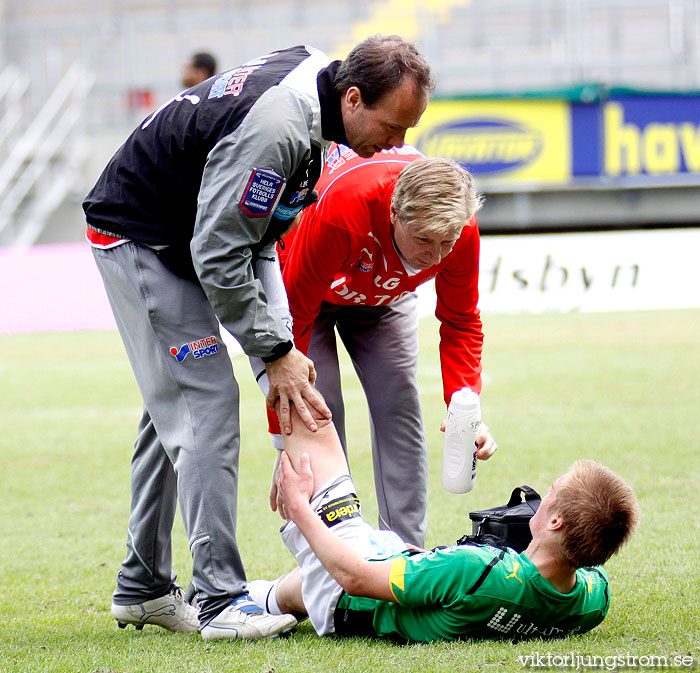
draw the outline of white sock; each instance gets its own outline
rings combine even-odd
[[[267,580],[253,580],[247,584],[247,590],[253,601],[261,607],[267,612],[273,615],[283,615],[277,602],[277,591],[279,579],[273,581]]]

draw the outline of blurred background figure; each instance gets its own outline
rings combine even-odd
[[[217,72],[217,62],[215,57],[211,54],[207,52],[199,52],[192,55],[191,59],[183,66],[182,75],[182,85],[186,88],[192,87],[207,79]]]

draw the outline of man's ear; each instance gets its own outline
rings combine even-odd
[[[396,208],[395,207],[393,201],[390,205],[390,222],[393,226],[394,225],[396,220],[397,214]]]
[[[564,524],[564,520],[562,516],[556,513],[555,513],[550,516],[547,526],[547,529],[553,531],[559,531],[563,528]]]
[[[362,97],[359,88],[355,86],[351,86],[345,93],[344,98],[346,104],[349,109],[353,111],[357,109],[362,103]]]

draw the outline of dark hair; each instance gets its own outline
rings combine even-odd
[[[192,65],[197,68],[205,70],[209,76],[214,75],[217,69],[217,65],[215,57],[209,53],[205,52],[201,52],[193,55],[191,61]]]
[[[412,77],[419,92],[427,98],[434,88],[430,66],[424,57],[413,44],[396,35],[386,36],[378,34],[369,37],[355,47],[341,64],[335,78],[335,87],[337,92],[342,95],[351,87],[356,86],[360,91],[364,105],[374,107],[388,93],[400,85],[405,76]]]

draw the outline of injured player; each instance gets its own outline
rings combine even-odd
[[[318,635],[370,636],[410,642],[422,642],[468,638],[503,638],[560,637],[587,632],[603,621],[610,605],[608,577],[601,567],[631,535],[640,517],[636,497],[628,485],[609,469],[591,460],[579,460],[550,486],[530,524],[533,540],[524,552],[483,545],[460,545],[425,551],[410,547],[391,531],[377,531],[363,521],[347,463],[332,422],[321,420],[316,434],[296,420],[292,434],[286,437],[278,487],[278,508],[287,521],[280,534],[297,561],[298,569],[274,581],[256,580],[247,586],[254,601],[273,614],[290,613],[300,618],[308,616]]]

